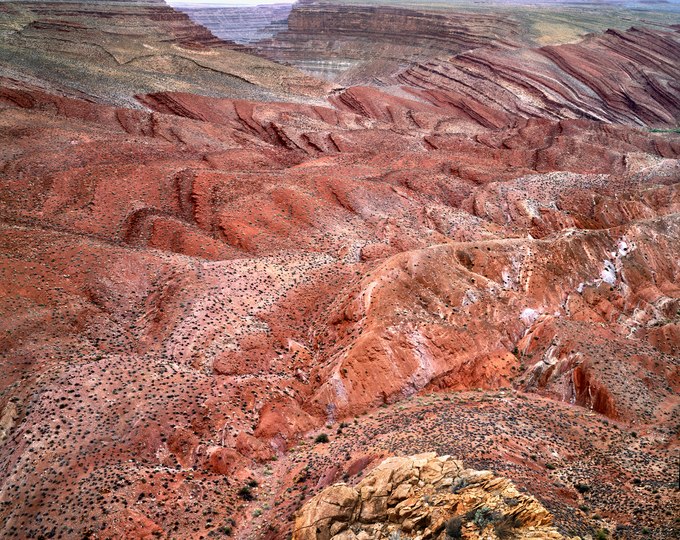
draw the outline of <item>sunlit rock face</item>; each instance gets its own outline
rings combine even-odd
[[[461,462],[450,457],[430,453],[406,457],[389,458],[381,463],[354,487],[343,484],[336,484],[326,488],[305,504],[296,517],[293,540],[354,540],[362,538],[388,539],[399,538],[409,539],[427,537],[442,540],[458,537],[471,539],[511,537],[521,539],[541,538],[547,540],[561,540],[566,539],[552,525],[553,517],[535,499],[520,492],[508,480],[494,476],[491,472],[465,469]]]
[[[474,9],[308,4],[293,7],[286,30],[246,46],[224,41],[161,2],[8,2],[0,4],[0,474],[0,537],[84,538],[286,538],[325,501],[324,488],[341,482],[340,499],[365,502],[370,519],[345,502],[325,533],[345,538],[442,531],[443,516],[482,499],[505,516],[516,497],[528,511],[515,532],[527,538],[592,537],[605,529],[622,538],[665,538],[677,532],[676,453],[680,384],[680,183],[679,29],[671,12],[644,11],[630,28],[581,34],[609,15],[621,27],[619,7],[594,8],[578,17],[554,7],[532,19],[523,8]],[[392,457],[411,471],[385,491],[408,505],[409,518],[382,512],[376,490],[381,461]],[[438,478],[417,485],[412,468],[438,469],[447,476],[481,480],[457,495]],[[497,536],[495,526],[469,514],[460,534]],[[424,497],[442,501],[447,511],[435,512]]]

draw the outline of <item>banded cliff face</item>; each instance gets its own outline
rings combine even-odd
[[[485,45],[495,41],[506,42],[519,39],[519,24],[490,13],[453,13],[445,11],[417,10],[384,5],[318,4],[312,2],[296,4],[288,17],[288,29],[255,46],[255,51],[275,60],[293,64],[310,73],[346,84],[386,79],[409,63],[445,53],[453,54]]]
[[[490,46],[506,47],[511,44],[532,47],[577,43],[591,34],[599,34],[609,29],[623,31],[634,25],[656,28],[680,22],[680,13],[673,5],[651,8],[639,4],[629,9],[624,5],[612,4],[603,10],[595,6],[540,2],[524,5],[517,3],[491,2],[472,5],[468,2],[433,3],[413,1],[377,3],[323,0],[310,0],[296,3],[288,17],[287,28],[268,39],[251,45],[258,54],[297,66],[308,72],[345,85],[370,84],[388,85],[394,83],[394,76],[414,63],[439,60],[447,56]],[[510,57],[502,59],[502,66],[507,67],[525,63]],[[225,23],[226,30],[231,23]]]
[[[36,18],[32,25],[38,29],[50,29],[50,23],[54,24],[54,31],[69,31],[69,24],[62,18],[85,18],[94,21],[109,22],[108,26],[128,27],[132,35],[143,35],[148,32],[169,36],[180,44],[198,46],[230,46],[225,42],[217,39],[204,27],[194,24],[187,15],[173,9],[162,0],[139,0],[135,1],[123,0],[103,2],[85,1],[76,2],[47,1],[15,2],[8,2],[3,5],[3,12],[18,12],[29,18]],[[72,23],[72,28],[78,28],[78,24]]]
[[[0,536],[200,538],[229,531],[241,538],[280,538],[293,531],[292,515],[306,498],[332,482],[351,479],[386,455],[437,450],[474,460],[474,467],[498,469],[545,501],[559,529],[585,536],[600,528],[620,527],[620,536],[662,538],[677,527],[674,462],[679,414],[680,136],[671,129],[650,131],[649,127],[677,123],[677,28],[643,29],[592,36],[578,44],[542,48],[495,44],[406,66],[391,87],[357,86],[331,91],[326,83],[226,46],[186,44],[191,22],[168,15],[146,2],[129,20],[120,16],[121,3],[99,3],[76,7],[72,4],[3,5],[2,70],[0,85],[0,348],[0,471]],[[424,27],[396,10],[394,22],[419,33]]]
[[[287,20],[293,6],[287,3],[280,4],[269,4],[253,6],[230,6],[226,7],[212,6],[193,7],[183,6],[178,7],[194,21],[208,28],[217,36],[223,39],[245,44],[255,42],[269,38],[278,33],[287,30]]]

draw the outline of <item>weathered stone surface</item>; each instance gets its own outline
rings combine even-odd
[[[339,535],[341,529],[347,527],[353,516],[357,505],[361,499],[356,490],[348,486],[340,485],[332,485],[308,503],[308,510],[296,523],[299,540],[318,539],[328,540]]]
[[[491,472],[463,469],[460,463],[447,456],[437,456],[431,453],[407,457],[387,458],[354,487],[338,484],[327,488],[308,501],[298,513],[293,533],[293,540],[343,540],[355,538],[370,538],[376,540],[391,538],[445,539],[447,522],[453,517],[461,518],[462,538],[475,539],[496,539],[503,524],[518,539],[541,538],[558,540],[564,538],[552,525],[552,516],[536,499],[517,490],[507,479],[496,477]],[[432,471],[454,470],[461,488],[453,490]],[[395,494],[408,492],[409,496],[391,508],[385,503],[385,499],[404,498]]]

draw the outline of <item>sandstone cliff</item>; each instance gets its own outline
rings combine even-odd
[[[602,9],[591,5],[551,2],[524,4],[517,2],[480,2],[473,4],[464,1],[428,2],[415,0],[394,2],[372,2],[332,0],[305,0],[295,3],[288,17],[287,27],[272,37],[250,45],[253,51],[278,61],[292,64],[310,73],[347,85],[366,84],[389,85],[394,83],[396,75],[414,64],[432,61],[436,63],[448,56],[488,48],[532,48],[577,43],[591,34],[598,34],[608,30],[623,31],[634,25],[649,29],[680,22],[680,12],[672,6],[657,4],[652,6],[638,5],[632,9],[627,6],[613,3]],[[211,28],[224,28],[224,36],[239,35],[241,29],[229,34],[233,22],[212,21]],[[511,56],[500,61],[498,65],[508,72],[519,63]],[[535,69],[544,67],[537,63],[528,74]],[[610,51],[616,57],[616,48]]]
[[[230,6],[226,7],[212,6],[201,6],[195,7],[182,5],[178,7],[193,20],[209,29],[217,36],[228,41],[234,41],[238,43],[249,43],[263,40],[287,29],[287,19],[293,4],[282,3],[251,6]]]
[[[347,84],[387,79],[406,64],[444,53],[452,54],[475,48],[498,40],[503,42],[519,38],[518,26],[515,21],[507,20],[500,24],[502,18],[492,13],[454,13],[424,9],[410,9],[391,5],[321,4],[309,2],[296,4],[288,17],[287,29],[269,39],[253,45],[257,52],[275,60],[293,64],[310,73]]]

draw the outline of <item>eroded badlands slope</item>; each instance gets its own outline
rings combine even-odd
[[[317,95],[323,92],[323,84],[294,70],[241,52],[238,45],[221,41],[204,28],[193,23],[186,15],[171,8],[161,0],[60,2],[48,1],[3,2],[0,6],[0,75],[32,84],[61,94],[129,107],[139,106],[132,97],[133,93],[163,90],[186,91],[218,96],[245,97],[270,100],[293,94]]]
[[[300,503],[334,480],[358,481],[357,474],[387,455],[434,451],[460,457],[475,468],[492,468],[538,496],[564,535],[618,528],[621,538],[666,538],[677,531],[674,452],[678,450],[680,313],[680,136],[670,128],[678,124],[677,28],[603,33],[573,45],[542,48],[498,46],[416,63],[398,73],[399,86],[351,87],[324,94],[327,85],[298,72],[198,38],[200,54],[221,59],[219,93],[229,87],[222,74],[252,70],[254,94],[289,96],[276,102],[198,95],[200,67],[168,66],[169,76],[151,90],[119,64],[120,86],[106,95],[86,79],[81,93],[51,80],[62,64],[52,64],[39,80],[17,60],[0,83],[1,162],[0,369],[0,505],[2,535],[8,537],[197,538],[231,533],[240,538],[286,538]],[[55,41],[54,26],[33,23],[5,36],[8,48],[31,28],[40,43]],[[164,22],[134,46],[179,48]],[[50,19],[69,20],[71,5],[50,4]],[[6,16],[40,19],[25,5]],[[512,102],[495,95],[523,82]],[[510,53],[518,64],[511,77],[502,70]],[[474,69],[479,92],[463,90]],[[312,443],[321,431],[331,435],[331,444]],[[178,92],[180,76],[193,85]]]

